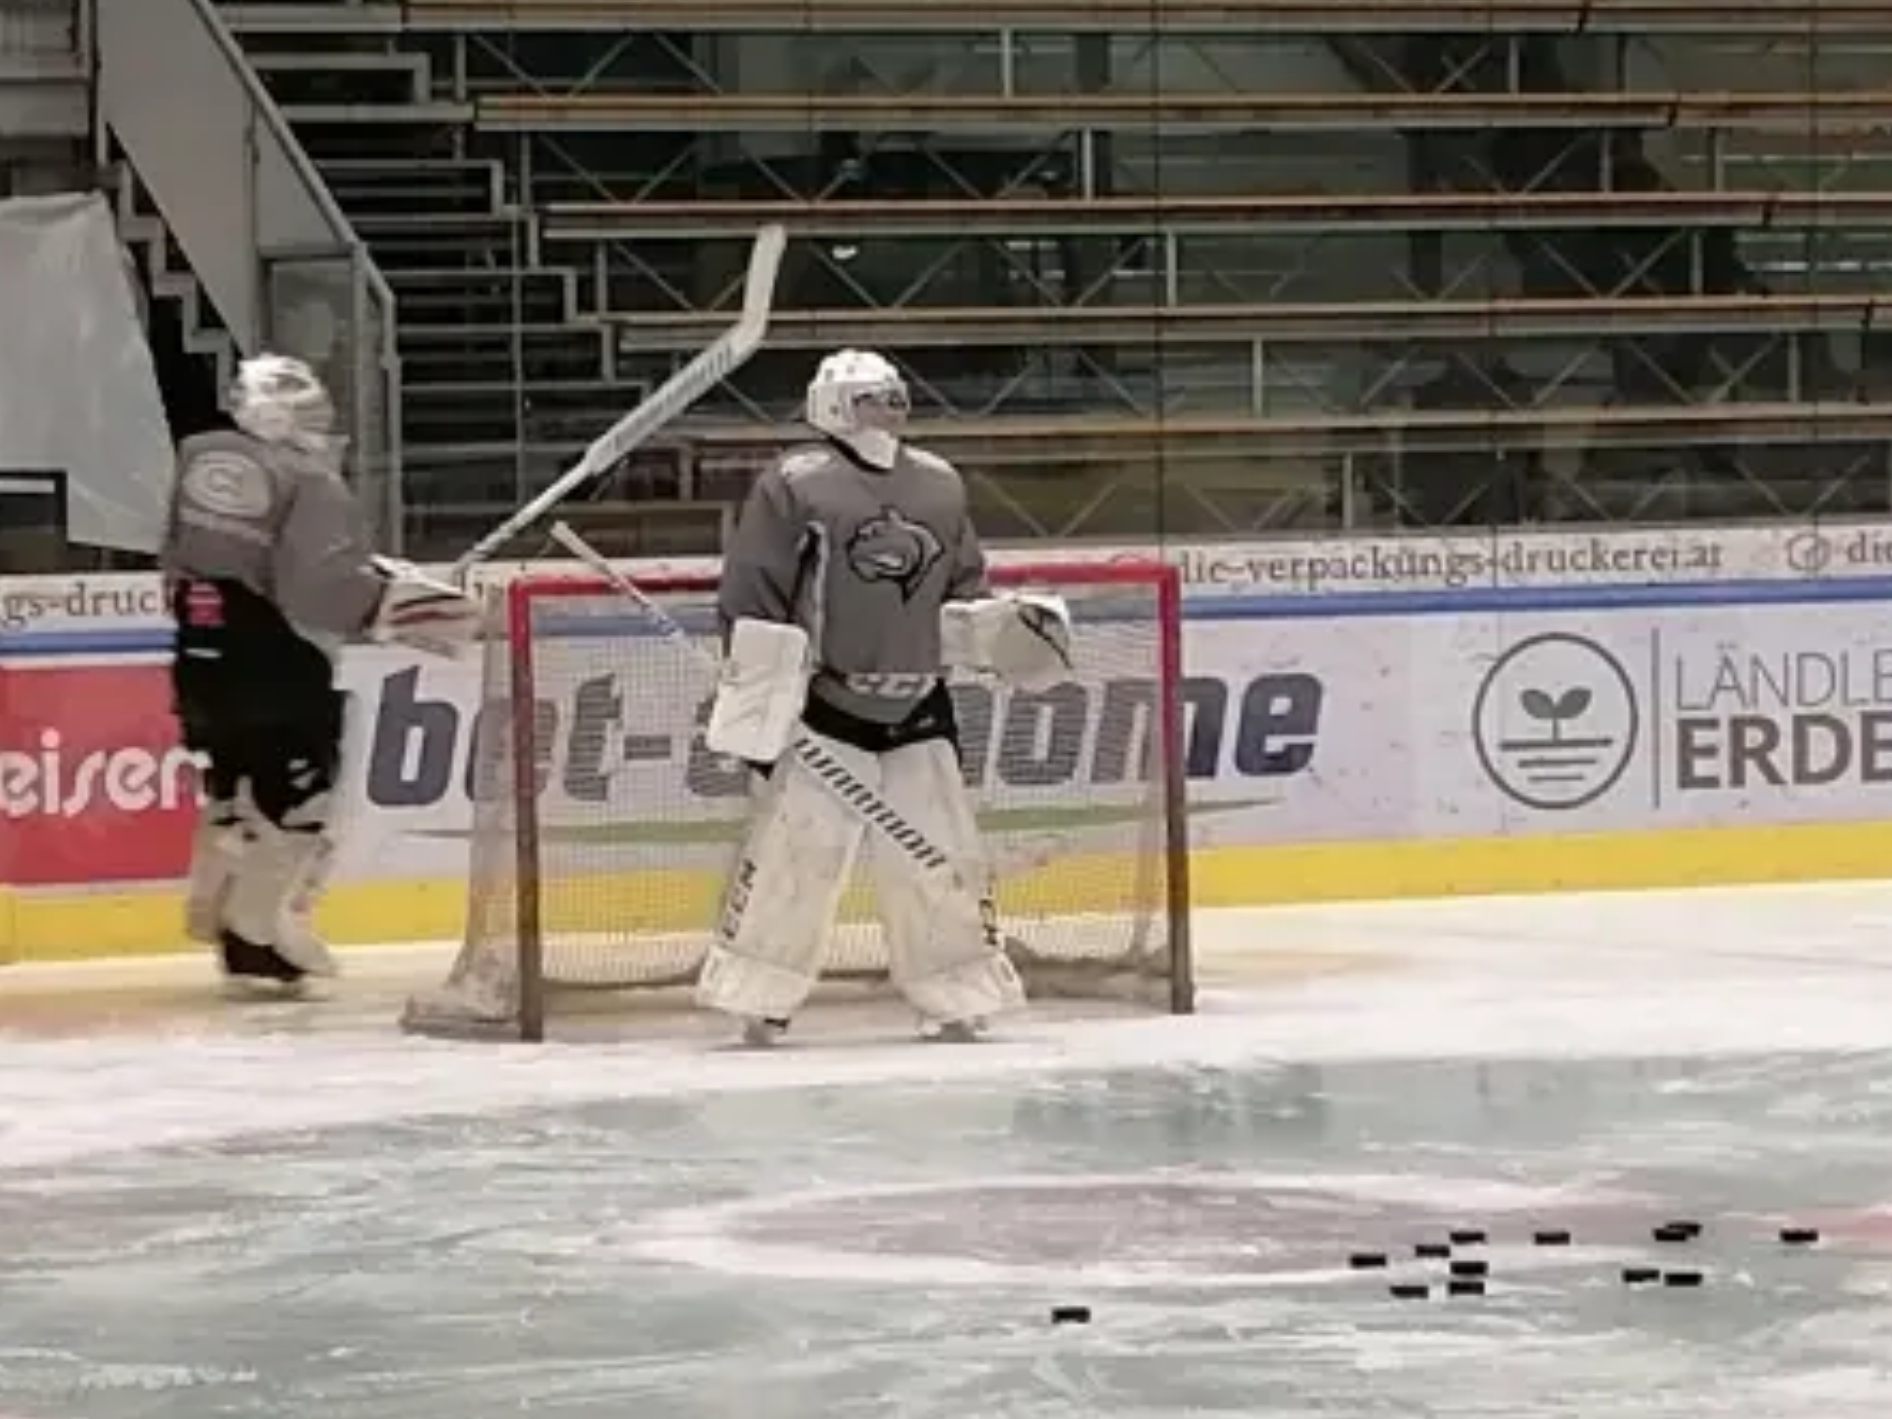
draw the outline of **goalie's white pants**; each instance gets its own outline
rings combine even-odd
[[[706,1007],[742,1017],[787,1019],[801,1006],[818,978],[830,932],[864,835],[868,841],[875,896],[893,982],[926,1021],[941,1023],[981,1020],[1021,1007],[1024,998],[1020,980],[1000,944],[982,847],[957,755],[949,742],[933,739],[875,755],[820,735],[814,739],[950,860],[955,873],[918,871],[907,856],[815,777],[790,751],[759,791],[750,829],[728,886],[716,938],[698,979],[697,998]]]

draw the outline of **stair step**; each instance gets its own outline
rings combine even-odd
[[[402,343],[433,344],[446,342],[484,345],[510,342],[517,338],[529,341],[547,342],[582,339],[601,349],[612,334],[607,326],[566,323],[543,323],[478,325],[459,323],[432,323],[402,321],[400,332]]]
[[[462,127],[472,122],[475,110],[471,104],[431,101],[422,103],[282,104],[282,112],[292,126],[317,128]]]
[[[598,330],[563,324],[513,327],[503,324],[414,325],[404,321],[397,334],[408,398],[417,397],[426,386],[500,382],[510,387],[520,379],[529,384],[550,381],[598,381],[610,370],[606,348]]]
[[[418,204],[452,203],[469,205],[470,209],[491,212],[500,208],[503,188],[499,163],[435,162],[393,159],[333,160],[319,164],[321,172],[339,201],[381,204],[403,199],[419,203],[405,210],[418,210]]]
[[[359,188],[343,182],[330,181],[329,186],[337,201],[358,227],[373,218],[410,217],[423,209],[436,217],[491,215],[494,196],[488,188],[473,187],[456,191],[441,187],[419,192],[412,190],[399,191],[388,187]]]
[[[515,279],[529,285],[557,283],[561,287],[575,274],[568,268],[518,268],[506,267],[485,269],[456,267],[440,268],[420,268],[416,267],[389,274],[390,283],[400,290],[434,288],[467,288],[484,286],[509,288]]]
[[[217,10],[231,30],[238,35],[325,33],[363,34],[400,33],[406,29],[403,7],[397,4],[348,4],[326,3],[290,4],[265,3],[220,5]]]
[[[418,83],[431,67],[426,54],[408,51],[366,52],[357,50],[337,51],[304,51],[285,50],[260,52],[247,56],[254,67],[263,73],[397,73],[411,78]]]
[[[599,407],[620,403],[626,410],[643,399],[652,387],[645,381],[615,381],[591,379],[529,381],[525,386],[526,398],[534,400],[570,399],[595,401]],[[408,407],[412,408],[415,401],[511,402],[518,386],[511,380],[471,380],[467,381],[442,381],[415,387],[408,392]]]
[[[604,367],[598,351],[567,348],[527,350],[516,365],[513,351],[502,348],[481,352],[404,350],[403,355],[404,394],[408,396],[431,382],[447,382],[475,379],[499,382],[521,373],[528,382],[598,377]]]
[[[318,106],[327,103],[415,104],[428,102],[431,96],[430,63],[424,54],[400,52],[383,53],[282,51],[252,53],[248,57],[262,75],[278,104]]]
[[[403,125],[385,128],[353,126],[304,128],[297,134],[319,169],[337,161],[420,162],[434,161],[451,156],[457,132],[454,128],[431,128]]]
[[[425,289],[403,293],[398,297],[403,321],[411,319],[426,323],[442,323],[456,316],[475,324],[504,323],[516,315],[528,322],[563,322],[571,313],[563,289],[522,289],[516,296],[510,290],[474,294],[455,290]]]
[[[375,261],[389,281],[393,281],[397,274],[413,269],[438,269],[446,266],[461,265],[503,270],[524,258],[524,251],[513,251],[506,242],[470,241],[456,244],[410,245],[379,242],[372,243],[371,248]]]
[[[363,235],[373,238],[437,235],[444,231],[458,235],[468,233],[507,233],[529,221],[527,215],[514,210],[497,212],[414,212],[380,213],[364,216],[356,225]]]
[[[365,180],[381,177],[394,178],[450,174],[483,179],[500,171],[503,165],[498,160],[448,157],[407,159],[387,157],[353,159],[339,158],[323,163],[324,170],[348,177],[359,177]]]

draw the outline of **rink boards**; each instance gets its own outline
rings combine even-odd
[[[1184,635],[1194,897],[1202,905],[1881,876],[1892,857],[1892,635],[1882,608],[1892,584],[1873,575],[1793,576],[1784,574],[1689,581],[1277,593],[1195,577]],[[163,664],[163,631],[140,592],[109,622],[0,638],[0,961],[172,950],[195,791],[193,768],[174,745]],[[477,670],[365,648],[347,654],[343,677],[356,702],[345,781],[348,838],[323,925],[342,941],[456,938],[464,918]],[[742,808],[736,786],[699,755],[686,685],[674,705],[654,705],[645,686],[636,723],[603,728],[643,740],[637,762],[575,763],[569,745],[596,740],[576,702],[564,705],[541,806],[549,823],[612,824],[618,839],[583,909],[644,912],[661,931],[702,924]],[[1139,826],[1120,811],[1142,797],[1102,728],[1114,704],[1135,696],[1104,668],[1079,676],[1049,704],[1022,760],[995,749],[979,769],[1003,785],[1006,817],[987,823],[1004,845],[1075,804],[1120,816],[1089,826],[1085,854],[1023,872],[1013,885],[1035,915],[1093,911],[1128,878]]]

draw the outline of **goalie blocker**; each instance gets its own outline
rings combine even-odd
[[[571,991],[685,987],[695,982],[714,940],[732,841],[744,829],[752,773],[702,742],[717,684],[714,582],[707,578],[639,579],[696,640],[695,646],[667,640],[604,578],[524,578],[488,599],[484,701],[541,709],[490,722],[478,748],[467,937],[445,985],[411,1000],[403,1022],[411,1030],[460,1036],[538,1039]],[[1029,994],[1131,999],[1186,1012],[1192,1004],[1180,692],[1179,591],[1173,570],[1152,564],[1067,563],[997,569],[995,603],[1025,594],[1068,603],[1068,669],[1035,689],[972,680],[955,685],[964,777],[991,862],[997,925]],[[885,980],[897,947],[873,920],[866,895],[844,890],[823,966],[829,980]],[[565,723],[582,692],[589,719]],[[964,652],[962,662],[992,664],[990,650]],[[875,788],[891,798],[898,790],[882,777]]]

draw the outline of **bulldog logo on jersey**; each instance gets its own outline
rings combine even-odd
[[[862,523],[846,544],[846,554],[854,573],[865,581],[889,581],[899,588],[904,599],[910,600],[944,552],[940,540],[929,527],[909,519],[896,510],[887,507],[880,515]]]

